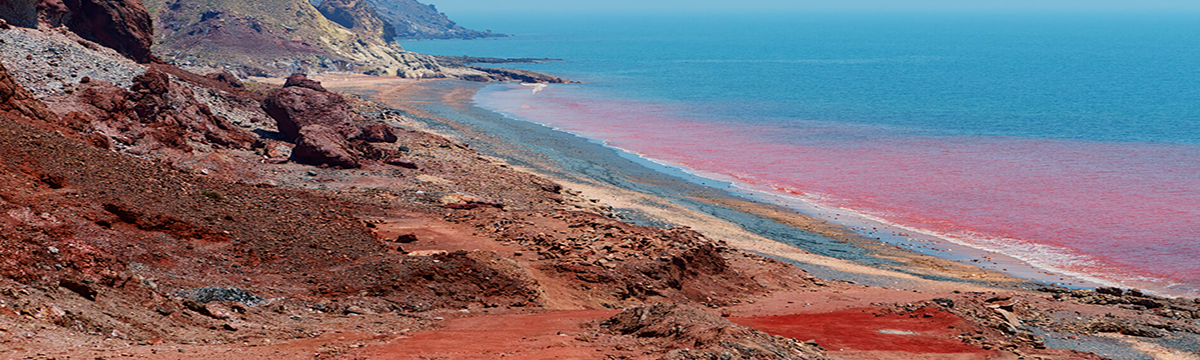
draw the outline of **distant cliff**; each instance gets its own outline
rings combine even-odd
[[[346,71],[409,77],[441,77],[440,70],[433,58],[408,52],[392,42],[396,31],[370,5],[360,0],[326,0],[317,7],[306,0],[143,0],[157,26],[153,51],[164,59],[185,67],[227,69],[246,75],[285,75],[296,72]]]
[[[471,39],[488,37],[507,36],[493,33],[489,30],[483,31],[478,31],[465,28],[450,20],[445,13],[441,13],[432,5],[426,5],[413,0],[365,0],[377,9],[379,13],[395,27],[397,37],[404,39]]]

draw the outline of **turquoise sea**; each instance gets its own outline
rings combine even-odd
[[[969,247],[1007,254],[1047,270],[1105,284],[1144,288],[1170,295],[1200,296],[1200,133],[1200,18],[1191,14],[958,14],[819,14],[627,16],[468,16],[457,19],[464,25],[516,35],[508,38],[401,42],[407,50],[430,54],[564,59],[558,63],[503,65],[547,72],[585,83],[538,88],[513,84],[492,85],[477,93],[476,104],[516,118],[551,125],[652,159],[754,189],[865,217]]]

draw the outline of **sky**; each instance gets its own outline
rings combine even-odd
[[[417,0],[435,5],[437,9],[450,15],[500,12],[509,13],[537,12],[544,13],[633,12],[779,12],[873,11],[894,12],[968,11],[972,12],[989,11],[1022,12],[1112,12],[1200,12],[1200,1],[1194,0]]]

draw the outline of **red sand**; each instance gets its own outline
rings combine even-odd
[[[799,314],[776,316],[736,318],[730,319],[735,323],[756,328],[771,334],[800,339],[812,339],[832,354],[844,349],[866,351],[879,350],[930,353],[988,353],[983,349],[966,344],[955,338],[966,324],[963,319],[953,314],[931,308],[922,308],[909,315],[885,314],[886,310],[875,308],[861,308],[837,312],[813,314]]]
[[[412,337],[402,337],[385,345],[372,347],[356,355],[360,357],[374,359],[428,359],[432,358],[463,359],[492,359],[506,357],[521,359],[602,358],[611,352],[604,351],[605,347],[577,340],[577,336],[585,331],[580,325],[585,322],[603,320],[618,312],[589,310],[585,311],[557,311],[528,315],[480,316],[448,320],[445,329],[415,333]]]

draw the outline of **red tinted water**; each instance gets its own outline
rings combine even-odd
[[[818,198],[825,204],[859,211],[899,224],[937,232],[977,246],[1043,262],[1064,269],[1117,280],[1157,280],[1162,287],[1171,282],[1184,283],[1175,289],[1187,293],[1200,283],[1200,145],[1125,143],[977,136],[941,137],[906,135],[869,127],[808,121],[751,124],[695,120],[674,116],[669,108],[637,102],[591,99],[549,90],[536,94],[521,88],[488,93],[478,99],[482,105],[529,120],[605,141],[610,145],[705,172],[731,176],[750,185]]]

